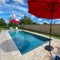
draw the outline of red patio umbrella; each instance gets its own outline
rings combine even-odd
[[[11,20],[9,20],[9,22],[19,24],[21,22],[14,19]]]
[[[28,0],[28,12],[40,18],[44,18],[51,19],[50,30],[50,38],[51,40],[52,27],[52,19],[59,19],[60,17],[60,0]],[[44,48],[47,49],[49,51],[53,50],[53,47],[50,45],[51,41],[49,39],[49,45]]]

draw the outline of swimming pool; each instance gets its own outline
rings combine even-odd
[[[22,54],[24,54],[38,47],[39,46],[40,46],[45,43],[48,42],[49,39],[38,35],[27,32],[23,31],[9,31],[9,33],[15,43],[17,47],[21,53]]]

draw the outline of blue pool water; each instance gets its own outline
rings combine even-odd
[[[50,39],[40,36],[30,33],[22,31],[9,31],[9,33],[16,45],[21,53],[22,54],[24,54],[38,47],[39,46],[40,46],[48,41]]]

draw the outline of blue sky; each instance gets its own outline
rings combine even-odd
[[[39,18],[38,18],[29,13],[28,12],[28,7],[27,0],[0,0],[0,18],[4,18],[7,24],[9,20],[9,17],[14,14],[15,15],[17,19],[19,19],[23,18],[24,14],[26,14],[26,16],[30,17],[33,21],[39,23],[39,24],[43,24],[43,22],[47,22],[49,24],[51,20],[45,19],[41,18],[43,19]],[[58,24],[60,24],[60,19],[55,19],[54,18],[53,23]]]

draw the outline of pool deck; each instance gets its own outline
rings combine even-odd
[[[44,49],[45,46],[48,45],[48,42],[40,46],[35,49],[34,49],[31,51],[23,55],[20,53],[14,42],[10,36],[8,32],[8,30],[2,30],[0,34],[0,60],[53,60],[53,56],[56,54],[59,54],[60,56],[60,45],[59,47],[60,43],[60,40],[53,38],[52,39],[51,44],[54,48],[54,50],[50,52]],[[42,34],[34,33],[35,34],[39,34],[37,35],[43,36],[49,38],[49,37]],[[24,30],[25,31],[29,32],[30,31]],[[33,33],[32,31],[31,33]]]

